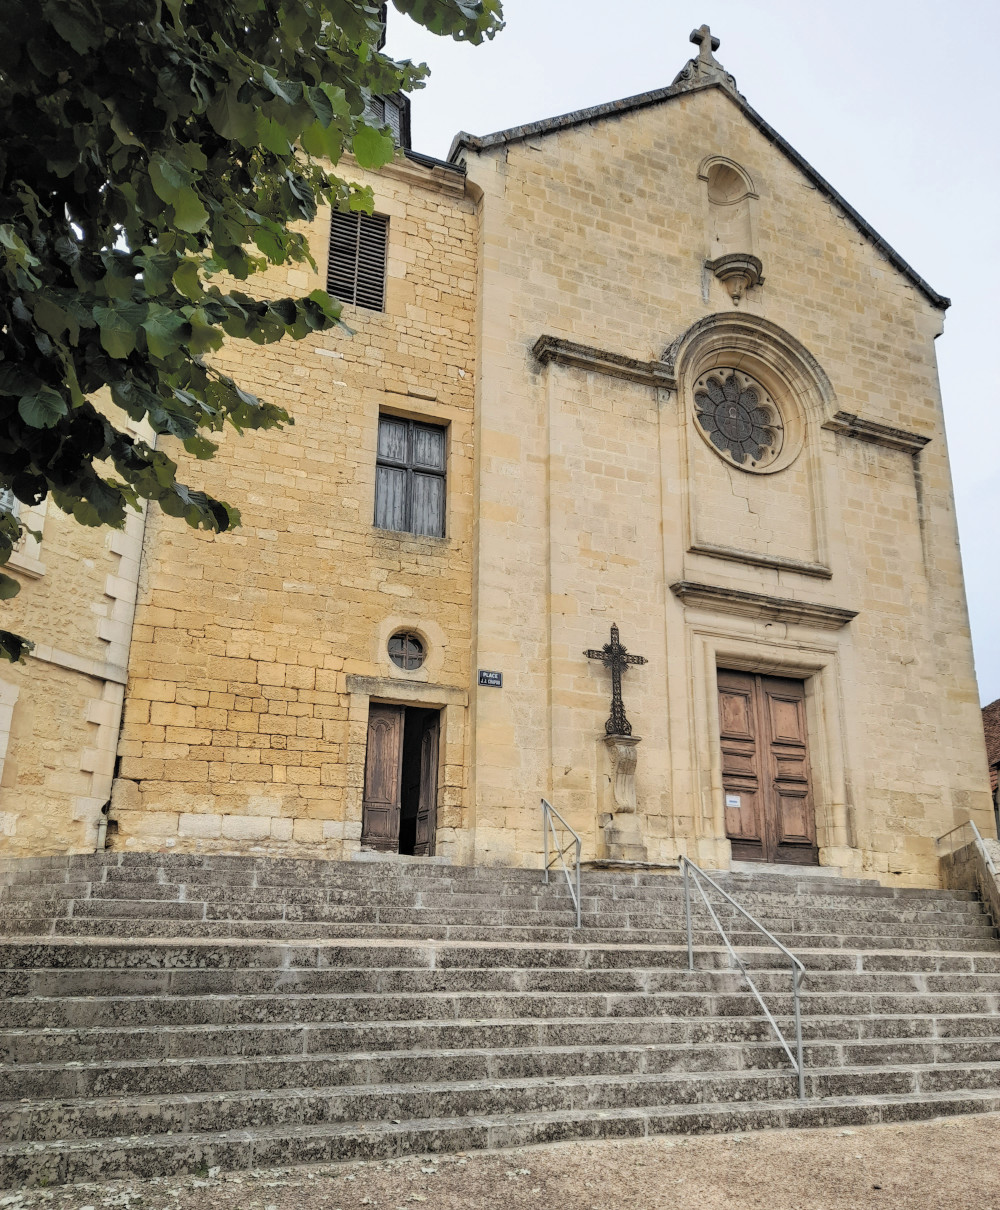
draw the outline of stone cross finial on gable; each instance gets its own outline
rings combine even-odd
[[[704,24],[697,29],[692,31],[689,40],[699,46],[699,59],[706,63],[716,63],[713,53],[721,44],[720,39],[712,34],[709,26]]]
[[[690,59],[676,76],[671,86],[671,92],[676,93],[698,89],[715,84],[720,85],[739,97],[735,79],[722,66],[712,53],[720,47],[720,39],[712,35],[710,28],[706,23],[691,32],[690,41],[699,47],[698,57]]]

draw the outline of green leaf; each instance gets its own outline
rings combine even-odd
[[[208,221],[208,213],[192,187],[188,186],[178,191],[173,201],[175,221],[178,228],[186,232],[196,232],[202,229]]]
[[[305,90],[305,95],[311,108],[323,127],[328,127],[333,119],[334,111],[331,101],[321,87],[310,87]]]
[[[23,368],[8,361],[0,362],[0,395],[10,395],[19,396],[27,393],[33,382],[32,376]]]
[[[146,317],[146,307],[136,304],[116,304],[112,306],[95,306],[92,312],[100,327],[100,342],[105,351],[114,359],[125,359],[136,347],[137,330]]]
[[[51,428],[68,412],[68,404],[53,388],[43,386],[31,394],[22,396],[18,404],[18,411],[24,422],[33,428]]]
[[[151,159],[149,165],[149,178],[155,192],[166,203],[173,204],[181,190],[188,186],[191,176],[183,167],[168,160],[158,152]]]
[[[75,4],[71,12],[69,5],[52,0],[44,5],[45,15],[61,38],[67,42],[82,56],[97,48],[103,40],[103,32],[100,27],[86,20],[79,10],[83,7]]]
[[[192,301],[200,301],[203,295],[203,291],[199,276],[199,265],[197,261],[192,259],[186,259],[174,272],[172,280],[177,290]]]
[[[24,662],[25,657],[34,649],[34,643],[23,637],[8,631],[0,629],[0,657],[12,663]],[[4,579],[11,579],[5,575]]]
[[[265,67],[262,75],[263,83],[273,95],[291,105],[297,103],[301,96],[301,85],[291,82],[276,80]]]
[[[285,126],[277,121],[261,113],[257,117],[256,126],[260,144],[268,150],[279,156],[289,155],[291,148]]]
[[[0,573],[0,600],[9,600],[16,596],[20,590],[20,583],[12,577],[4,573]]]
[[[185,334],[190,332],[187,322],[181,314],[160,306],[153,306],[142,326],[146,334],[147,346],[153,356],[165,359],[183,347]]]
[[[354,155],[361,167],[372,170],[379,169],[392,160],[395,152],[395,143],[391,135],[382,133],[370,126],[364,125],[357,130],[354,136],[352,145]]]
[[[242,142],[255,132],[256,113],[251,106],[242,104],[236,100],[236,88],[231,86],[218,94],[207,110],[207,115],[215,130],[226,139],[235,139]]]

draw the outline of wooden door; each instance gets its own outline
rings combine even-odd
[[[720,729],[726,828],[734,859],[818,865],[814,810],[809,769],[804,686],[802,681],[719,669],[718,676]]]
[[[422,730],[420,746],[420,785],[414,849],[414,855],[434,856],[435,849],[440,713],[434,712],[425,716],[421,724]]]
[[[363,848],[397,852],[399,845],[404,713],[404,707],[371,704],[369,710],[361,843]]]

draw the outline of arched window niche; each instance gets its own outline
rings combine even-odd
[[[825,470],[822,425],[837,412],[836,398],[829,379],[814,357],[792,335],[757,314],[735,310],[707,315],[678,337],[661,356],[676,380],[678,406],[674,418],[678,439],[676,455],[683,484],[683,542],[688,553],[753,565],[786,569],[827,579],[832,576],[829,535],[831,523],[828,477]],[[726,431],[729,407],[750,412],[766,407],[769,415],[759,417],[759,427],[775,434],[751,433],[749,445],[732,440],[733,430]],[[734,376],[736,380],[724,400],[713,394],[728,413],[714,425],[710,406],[697,398],[711,376],[723,387]],[[748,389],[756,398],[741,398]],[[735,438],[747,437],[741,428]]]
[[[746,291],[763,282],[763,269],[758,250],[756,205],[758,198],[752,179],[743,167],[734,161],[722,156],[711,156],[702,161],[698,175],[705,185],[705,220],[706,263],[727,289],[735,305],[739,305]]]
[[[756,474],[775,474],[792,465],[803,449],[809,424],[820,425],[838,409],[833,388],[821,366],[802,344],[776,324],[747,312],[716,313],[698,321],[670,345],[661,358],[674,373],[682,410],[701,439],[721,457],[739,469]],[[705,380],[710,377],[723,388],[735,372],[734,407],[752,412],[757,407],[771,411],[771,417],[759,416],[760,425],[773,431],[777,447],[773,456],[736,458],[730,442],[713,438],[708,406],[695,400],[706,391]],[[746,389],[756,392],[756,400],[745,396]]]

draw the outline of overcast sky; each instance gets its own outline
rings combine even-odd
[[[457,129],[483,134],[667,85],[695,50],[687,41],[691,29],[706,21],[723,42],[717,54],[750,104],[816,168],[935,289],[954,300],[937,345],[980,690],[983,704],[1000,696],[1000,630],[995,619],[1000,587],[1000,451],[996,418],[1000,381],[993,365],[1000,284],[1000,110],[997,54],[1000,49],[999,0],[619,0],[504,0],[507,28],[490,44],[476,48],[435,39],[394,12],[390,18],[388,52],[431,64],[433,78],[413,100],[413,147],[444,159]]]

